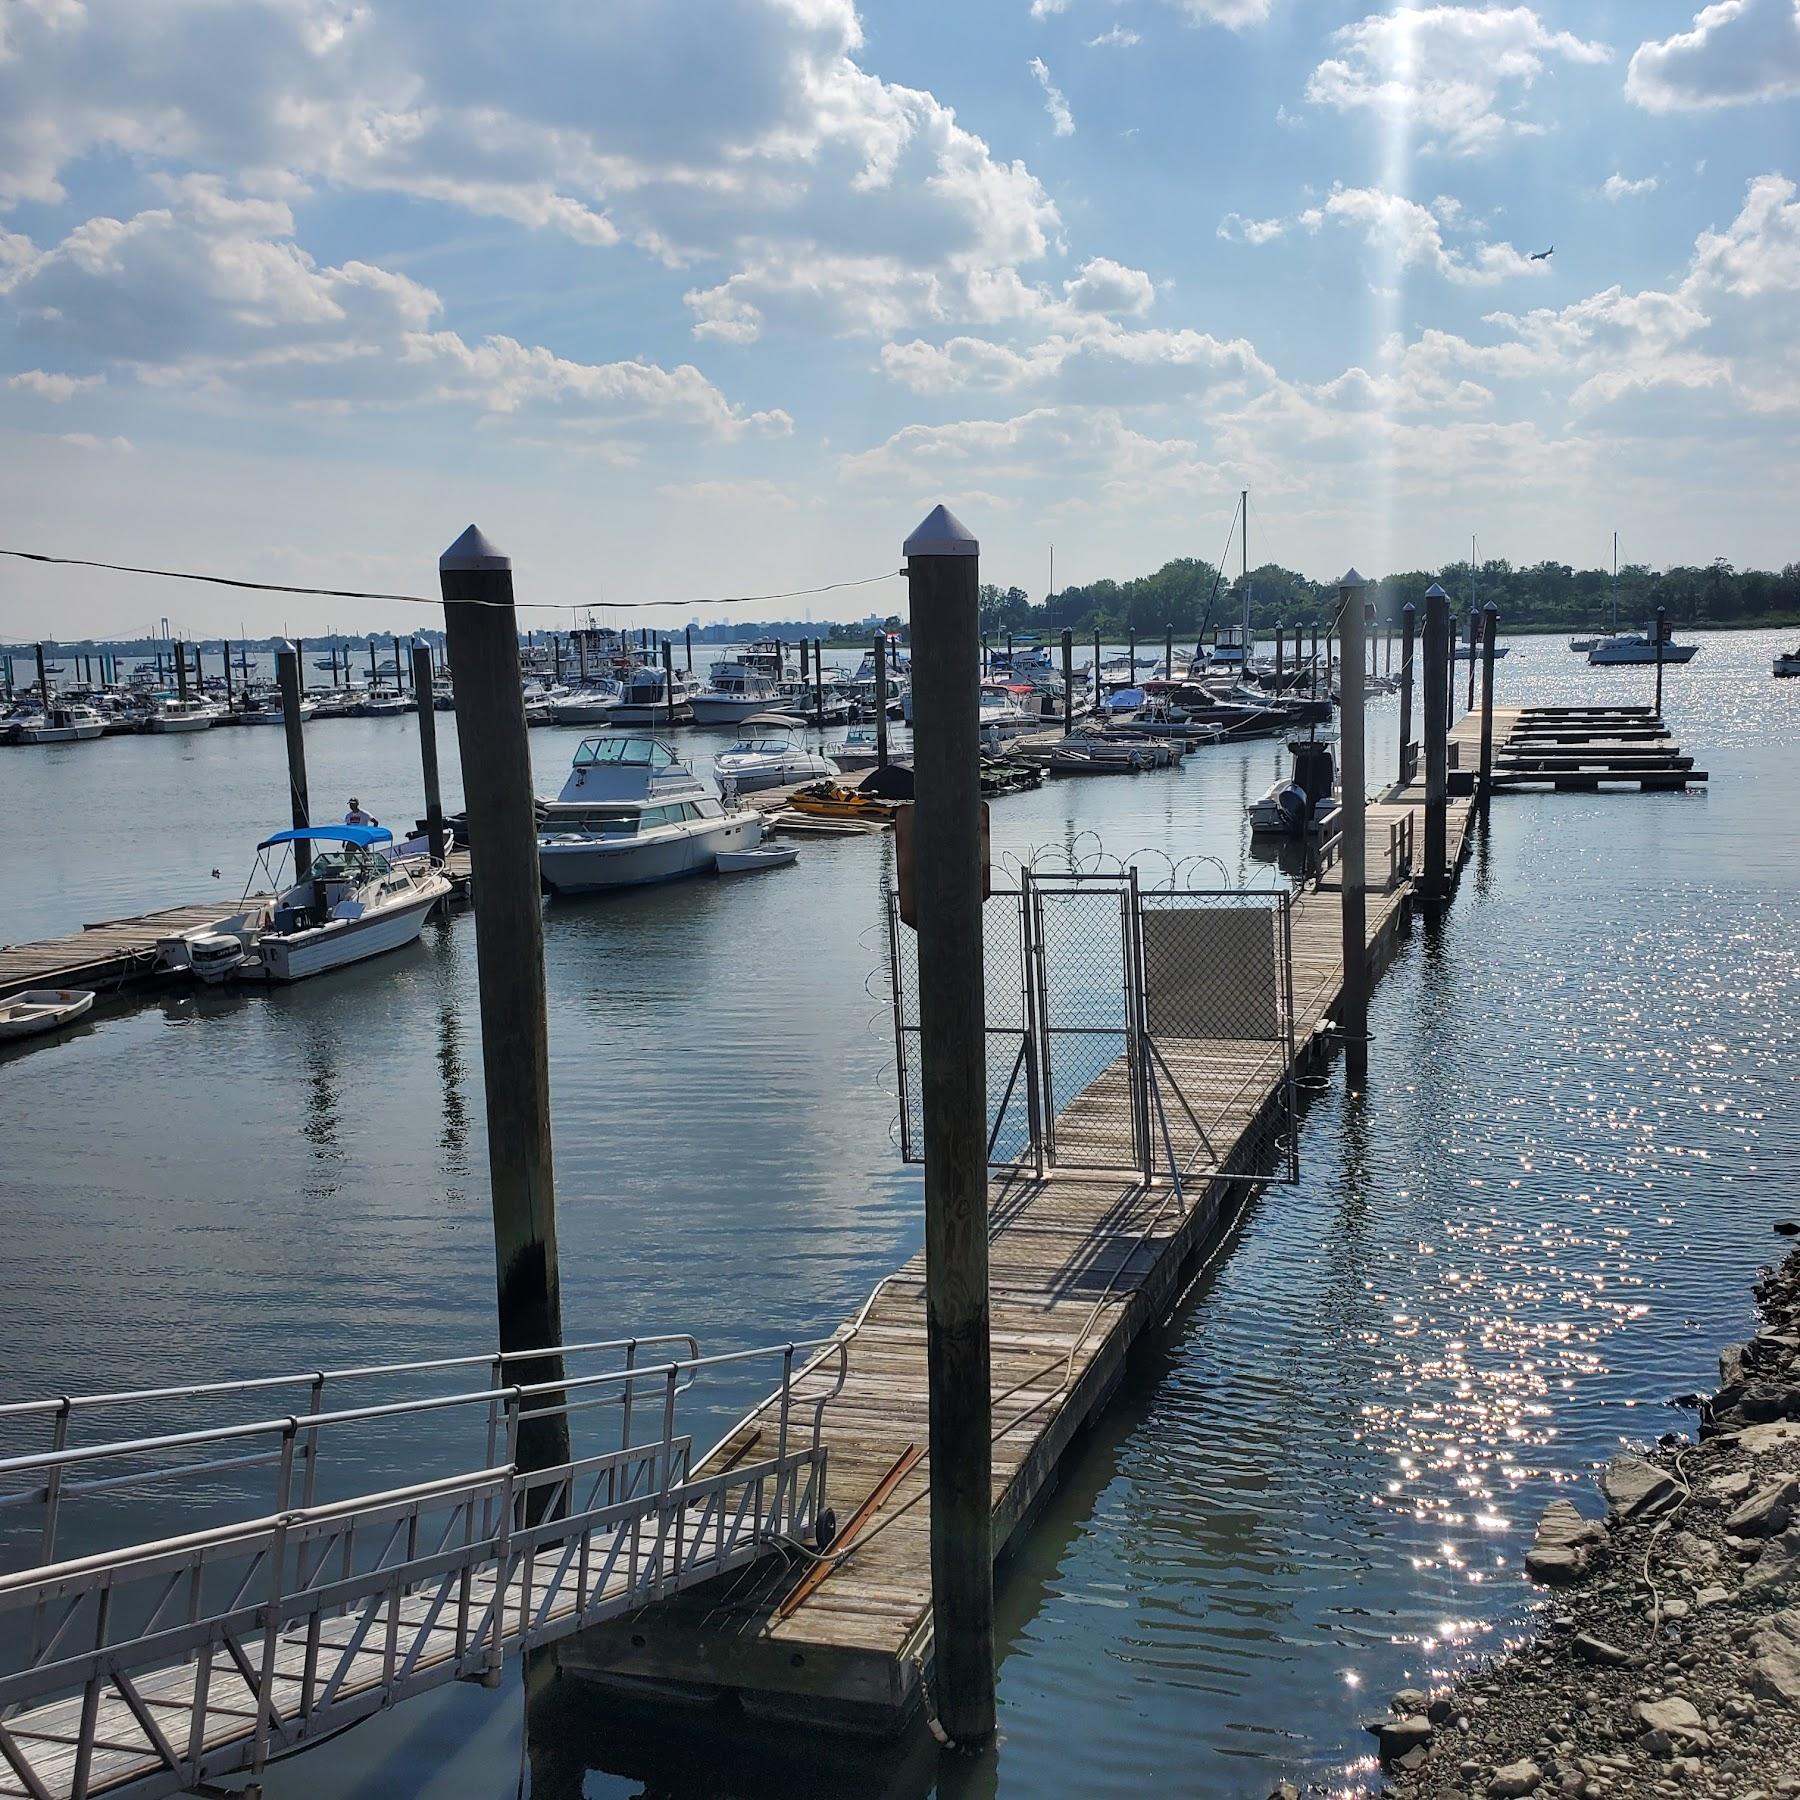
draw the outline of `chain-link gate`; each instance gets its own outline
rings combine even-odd
[[[1131,868],[1118,875],[1040,874],[1026,869],[1017,889],[995,890],[983,909],[986,986],[988,1161],[1003,1167],[1136,1170],[1145,1177],[1297,1179],[1294,1008],[1288,895],[1277,890],[1145,890]],[[904,1158],[923,1161],[915,940],[890,895],[889,938]]]

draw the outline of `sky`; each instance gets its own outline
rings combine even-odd
[[[435,557],[473,520],[513,558],[519,600],[656,625],[728,616],[716,601],[892,575],[908,531],[941,499],[982,541],[982,577],[1038,595],[1064,585],[1222,553],[1239,489],[1251,489],[1249,554],[1324,578],[1489,556],[1604,565],[1615,529],[1628,562],[1794,561],[1800,466],[1800,0],[1576,0],[1376,7],[1359,0],[545,0],[5,0],[0,6],[0,546],[308,585],[435,594]],[[407,628],[420,607],[252,594],[0,559],[0,637],[113,635],[168,617],[187,634]],[[745,611],[827,618],[904,611],[904,583],[893,578]]]

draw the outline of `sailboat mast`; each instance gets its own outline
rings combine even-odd
[[[1248,552],[1247,543],[1248,521],[1248,489],[1241,490],[1240,505],[1242,513],[1240,543],[1241,567],[1241,583],[1243,590],[1242,623],[1242,637],[1243,659],[1246,667],[1250,658],[1250,586],[1248,578]]]
[[[1618,631],[1618,535],[1615,529],[1613,536],[1612,615],[1612,632],[1615,636]]]

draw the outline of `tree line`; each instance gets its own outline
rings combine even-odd
[[[986,636],[1100,633],[1113,642],[1133,631],[1143,638],[1159,638],[1172,626],[1178,637],[1193,638],[1243,619],[1243,576],[1226,577],[1202,558],[1170,560],[1154,573],[1122,582],[1107,579],[1065,589],[1036,604],[1022,588],[985,585],[980,589],[981,629]],[[1503,558],[1390,575],[1373,584],[1370,594],[1378,623],[1398,629],[1401,608],[1410,601],[1422,618],[1426,589],[1441,582],[1459,614],[1492,601],[1500,611],[1503,629],[1588,630],[1610,626],[1613,607],[1613,572],[1546,561],[1517,567]],[[1621,630],[1646,624],[1660,605],[1677,628],[1774,626],[1800,622],[1800,562],[1789,562],[1779,571],[1739,570],[1723,558],[1701,567],[1679,566],[1659,571],[1642,564],[1622,565],[1617,574],[1617,611]],[[1326,621],[1336,608],[1336,588],[1275,564],[1265,564],[1248,575],[1250,624],[1260,630]]]

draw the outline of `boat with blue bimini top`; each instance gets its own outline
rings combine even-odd
[[[624,733],[584,739],[576,750],[569,777],[555,801],[538,801],[540,878],[545,889],[554,894],[579,894],[656,883],[717,871],[719,854],[754,848],[762,839],[762,814],[715,796],[665,742],[650,735]]]
[[[447,877],[430,862],[393,861],[376,846],[392,843],[392,834],[383,827],[318,825],[276,832],[258,844],[258,856],[238,912],[157,944],[164,968],[190,972],[206,983],[256,981],[289,982],[325,972],[416,941],[429,914],[451,891]],[[276,870],[289,845],[308,845],[312,853],[304,874],[283,889]],[[260,875],[276,893],[252,899]]]

